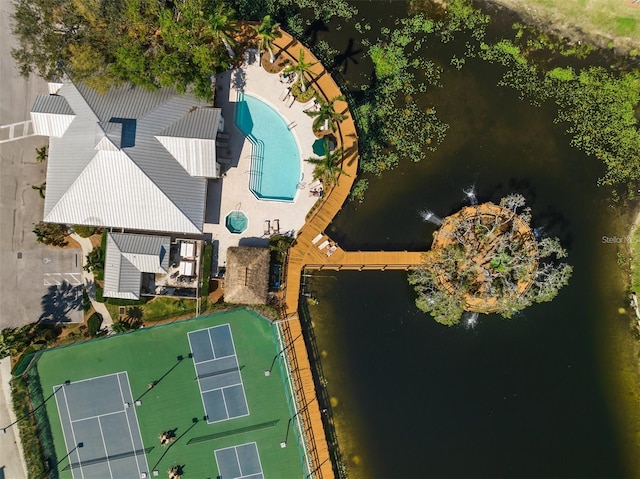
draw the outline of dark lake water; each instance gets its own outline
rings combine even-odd
[[[464,205],[462,189],[474,183],[481,201],[495,201],[513,191],[525,195],[534,215],[533,226],[541,226],[548,235],[561,237],[575,271],[570,283],[553,302],[531,307],[510,321],[494,315],[482,316],[476,329],[440,326],[414,306],[415,296],[403,272],[320,272],[311,277],[310,286],[320,301],[310,309],[328,383],[340,445],[351,478],[527,477],[633,477],[638,455],[637,418],[628,412],[639,407],[629,316],[617,310],[626,307],[623,276],[616,262],[616,246],[602,243],[602,236],[627,235],[628,219],[609,206],[607,192],[595,185],[602,170],[598,162],[571,148],[561,125],[553,125],[553,108],[537,108],[519,100],[514,90],[496,86],[501,71],[478,61],[469,61],[462,71],[447,69],[442,80],[444,87],[423,100],[435,103],[439,116],[451,126],[444,144],[427,161],[406,164],[380,178],[372,178],[365,204],[347,204],[332,225],[330,233],[346,249],[428,249],[434,227],[420,220],[419,213],[425,207],[444,217]],[[388,18],[391,11],[403,16],[401,3],[356,2],[364,18]],[[344,49],[353,32],[348,25],[322,34],[336,49]],[[361,59],[346,74],[347,80],[367,73],[367,62]]]

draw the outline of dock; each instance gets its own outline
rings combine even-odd
[[[340,166],[346,174],[341,175],[337,183],[324,191],[324,195],[308,215],[305,222],[289,252],[283,269],[284,277],[283,304],[279,326],[285,340],[289,344],[286,354],[295,388],[296,398],[311,467],[310,477],[325,479],[335,478],[330,452],[325,431],[325,421],[331,421],[323,413],[317,399],[321,394],[316,389],[308,352],[302,333],[302,326],[298,313],[301,279],[304,270],[410,270],[424,263],[424,252],[392,251],[345,251],[324,232],[347,200],[358,172],[358,139],[355,124],[346,101],[336,101],[334,109],[348,117],[339,124],[335,133],[338,148],[343,148],[343,161]],[[275,53],[283,56],[296,64],[300,49],[304,49],[305,61],[313,63],[313,78],[310,84],[326,101],[342,95],[339,87],[317,58],[306,47],[282,30],[282,36],[273,42]]]

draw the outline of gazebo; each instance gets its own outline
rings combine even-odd
[[[226,273],[224,287],[224,299],[227,303],[250,304],[266,304],[267,300],[269,277],[270,253],[268,248],[240,246],[227,248]]]

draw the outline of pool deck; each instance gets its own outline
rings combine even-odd
[[[278,223],[280,233],[297,232],[305,223],[305,217],[318,199],[310,193],[309,184],[313,182],[313,165],[303,160],[313,156],[312,146],[316,138],[312,131],[312,118],[303,112],[303,104],[296,102],[290,107],[279,99],[287,86],[280,82],[278,75],[265,72],[257,59],[249,64],[245,61],[240,67],[217,76],[216,105],[221,108],[225,124],[225,132],[230,135],[229,148],[219,148],[231,162],[224,172],[225,176],[219,180],[210,180],[207,202],[207,217],[205,221],[204,232],[212,235],[212,240],[218,241],[218,266],[225,266],[227,248],[239,244],[251,246],[267,246],[269,236],[264,234],[267,220],[272,228]],[[282,116],[287,125],[292,125],[291,130],[300,150],[302,178],[293,202],[258,200],[249,189],[249,174],[251,167],[252,146],[235,124],[236,99],[240,90],[257,97],[268,104]],[[226,228],[224,222],[227,214],[238,209],[243,211],[249,220],[247,229],[240,234],[232,234]]]

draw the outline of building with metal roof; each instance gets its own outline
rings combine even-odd
[[[181,95],[169,88],[151,91],[129,85],[110,89],[106,94],[100,94],[85,85],[64,81],[56,86],[57,95],[40,95],[34,104],[32,116],[36,133],[50,137],[47,177],[47,192],[44,209],[44,221],[49,222],[188,234],[201,234],[204,226],[207,178],[218,178],[220,171],[215,154],[216,135],[224,124],[219,110],[197,100],[191,95]]]
[[[126,299],[139,300],[143,273],[166,274],[169,268],[170,237],[120,233],[108,233],[106,243],[103,296]]]

